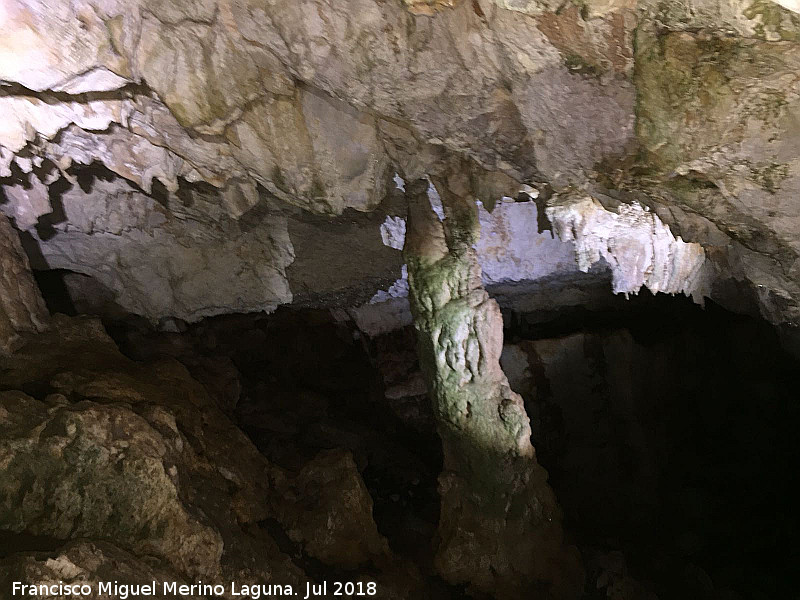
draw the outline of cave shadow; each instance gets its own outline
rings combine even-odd
[[[68,220],[65,211],[62,198],[63,194],[70,190],[73,186],[65,177],[61,177],[48,187],[48,198],[51,208],[51,212],[39,217],[35,229],[40,240],[47,241],[57,235],[58,231],[55,226]]]
[[[48,200],[51,207],[51,212],[41,216],[37,219],[37,223],[34,227],[40,239],[47,240],[53,237],[57,233],[54,226],[67,220],[61,196],[73,186],[65,177],[62,176],[48,185]],[[37,178],[44,183],[56,167],[49,159],[45,159],[39,166],[34,166],[29,173],[23,172],[15,162],[10,165],[11,176],[2,179],[3,186],[0,186],[0,205],[8,203],[8,199],[2,188],[6,185],[20,186],[29,191],[33,186],[31,178]]]
[[[52,314],[60,313],[70,316],[76,316],[79,312],[76,307],[73,298],[65,281],[65,277],[75,272],[61,269],[49,269],[43,270],[33,271],[34,278],[44,300],[48,310]]]
[[[751,316],[732,314],[709,300],[704,310],[683,297],[642,294],[626,312],[598,313],[575,311],[550,324],[526,324],[524,317],[516,316],[507,337],[528,350],[535,387],[521,391],[534,424],[534,444],[565,514],[565,527],[581,546],[587,561],[597,552],[622,551],[633,576],[648,582],[662,600],[674,598],[789,598],[796,592],[800,577],[797,571],[798,515],[792,487],[800,457],[793,441],[800,418],[795,392],[800,386],[800,362],[783,348],[778,332],[770,325]]]
[[[397,416],[387,404],[381,379],[368,342],[352,326],[335,322],[329,311],[280,307],[272,315],[228,315],[208,318],[190,326],[182,334],[167,334],[121,324],[105,325],[124,353],[135,360],[148,361],[165,351],[187,365],[194,376],[207,384],[198,371],[208,372],[208,360],[230,360],[241,386],[238,401],[227,412],[269,461],[290,472],[298,472],[320,452],[335,449],[350,450],[373,503],[373,517],[380,533],[386,536],[393,551],[407,557],[426,552],[426,563],[432,563],[430,552],[439,517],[438,477],[442,467],[441,444],[434,429],[420,431]],[[422,397],[423,408],[429,411],[429,403]],[[176,344],[177,336],[187,341]]]
[[[87,165],[74,165],[68,169],[68,173],[74,178],[82,191],[87,194],[91,193],[97,180],[101,181],[110,182],[118,178],[118,175],[109,169],[101,162],[94,161]]]
[[[644,293],[608,310],[573,309],[542,316],[515,315],[506,320],[506,343],[548,344],[534,370],[535,390],[521,390],[534,424],[534,444],[564,512],[567,538],[579,546],[590,574],[586,598],[605,597],[605,590],[591,590],[595,554],[622,552],[629,573],[659,594],[660,599],[724,600],[793,597],[796,587],[797,510],[791,490],[799,455],[792,442],[800,417],[795,399],[800,382],[799,362],[782,348],[775,328],[755,318],[731,313],[709,301],[704,310],[686,298]],[[115,332],[114,336],[125,353],[137,360],[148,360],[159,352],[171,352],[197,376],[209,363],[196,361],[196,356],[230,358],[242,385],[238,403],[229,413],[266,457],[283,468],[294,472],[323,449],[350,449],[373,502],[374,519],[396,553],[430,566],[439,516],[438,476],[442,468],[441,444],[435,431],[418,431],[392,413],[378,369],[376,341],[359,337],[353,328],[336,322],[327,311],[284,307],[270,315],[231,315],[207,319],[179,334]],[[385,339],[390,362],[417,351],[412,327]],[[433,412],[424,396],[417,408]],[[539,422],[544,402],[551,415]],[[576,434],[575,418],[586,420]],[[419,369],[413,359],[403,369]],[[569,352],[559,352],[569,338]]]

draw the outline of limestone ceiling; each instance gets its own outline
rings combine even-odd
[[[609,214],[591,222],[625,222],[626,206],[647,207],[654,241],[664,231],[674,240],[701,244],[692,252],[708,261],[703,294],[715,295],[715,280],[740,279],[751,285],[763,315],[775,322],[793,322],[798,318],[800,229],[800,19],[796,0],[695,0],[679,3],[621,0],[468,0],[280,0],[231,2],[227,0],[75,0],[56,2],[8,0],[0,8],[0,182],[4,188],[1,209],[24,234],[35,267],[65,269],[93,277],[125,309],[156,319],[173,316],[191,320],[219,312],[269,310],[280,304],[314,296],[315,280],[329,305],[363,303],[401,276],[399,252],[381,243],[381,223],[403,217],[403,203],[394,180],[441,176],[458,165],[469,171],[473,195],[489,210],[500,201],[501,211],[487,230],[486,272],[519,274],[519,259],[547,264],[553,255],[548,241],[539,257],[530,249],[539,239],[540,218],[513,217],[505,255],[492,239],[507,204],[522,188],[551,190],[536,209],[586,202]],[[341,275],[321,275],[316,251],[346,262],[341,240],[351,240],[358,265],[341,268]],[[600,231],[556,227],[562,238],[579,249],[573,272]],[[628,252],[624,273],[641,272],[634,287],[662,278]],[[82,171],[109,173],[87,184]],[[690,291],[681,281],[657,289]],[[672,254],[653,263],[657,270],[675,259]],[[622,254],[602,251],[604,262]]]

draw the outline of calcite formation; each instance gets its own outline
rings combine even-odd
[[[36,269],[65,269],[93,277],[123,309],[157,321],[174,316],[189,321],[220,312],[269,310],[296,297],[309,302],[308,282],[321,274],[300,272],[292,290],[292,246],[301,241],[285,235],[281,213],[298,209],[316,214],[339,215],[348,210],[382,212],[395,219],[403,214],[385,206],[397,174],[413,179],[445,172],[453,159],[468,159],[475,179],[506,179],[506,184],[477,195],[487,209],[529,183],[562,194],[575,187],[594,195],[612,192],[623,202],[653,207],[673,233],[705,247],[716,277],[751,282],[763,316],[778,324],[796,321],[797,189],[797,63],[800,20],[795,3],[766,0],[664,2],[607,0],[562,3],[545,0],[406,1],[377,3],[372,0],[235,3],[225,1],[102,3],[87,0],[46,10],[39,0],[18,0],[3,8],[0,56],[0,175],[6,201],[0,205],[19,230],[32,231],[54,221],[73,233],[53,235]],[[137,252],[153,231],[132,219],[116,238],[78,236],[71,218],[50,202],[81,170],[101,165],[119,177],[117,187],[87,194],[130,199],[121,204],[162,203],[166,220],[157,247],[182,259],[164,269],[153,253]],[[381,290],[387,269],[398,267],[388,260],[379,265],[362,261],[361,276],[337,282],[314,302],[361,304]],[[243,234],[234,222],[254,213],[275,215]],[[211,286],[198,271],[233,273],[222,286]],[[496,270],[521,274],[520,265],[499,260]],[[528,228],[514,232],[509,245],[525,245]],[[89,199],[109,219],[117,209]],[[127,193],[132,185],[153,200]],[[121,257],[111,274],[109,256]],[[200,190],[203,201],[187,209]]]
[[[699,33],[681,30],[660,32],[649,26],[638,32],[636,81],[640,102],[637,132],[652,172],[637,182],[648,188],[661,187],[659,194],[679,209],[706,217],[730,238],[730,262],[738,272],[736,277],[751,281],[760,290],[762,315],[773,321],[777,311],[785,314],[776,320],[794,322],[797,309],[795,301],[798,209],[793,199],[799,190],[797,129],[800,101],[797,73],[798,16],[767,2],[754,2],[731,17],[731,28],[753,27],[739,36],[728,36],[707,25]]]
[[[325,214],[374,209],[387,194],[394,171],[420,175],[442,162],[442,150],[468,154],[488,167],[523,178],[536,172],[530,161],[560,163],[552,175],[566,182],[589,169],[600,156],[632,135],[632,87],[623,80],[602,83],[570,74],[533,19],[520,19],[516,10],[472,3],[427,3],[437,17],[415,16],[399,3],[379,6],[368,0],[345,8],[317,2],[250,5],[209,2],[199,5],[136,3],[123,6],[85,4],[44,11],[37,2],[18,2],[3,10],[4,41],[1,80],[14,84],[3,90],[2,174],[11,177],[12,167],[30,174],[24,189],[38,191],[61,177],[73,181],[69,170],[98,162],[150,195],[165,194],[171,212],[181,212],[181,186],[205,181],[220,191],[206,219],[221,220],[217,206],[235,221],[261,201],[256,187],[282,203]],[[100,234],[93,250],[73,239],[65,253],[65,235],[52,238],[62,259],[38,265],[89,274],[118,296],[121,307],[157,321],[167,314],[189,320],[225,310],[225,299],[206,295],[215,287],[229,291],[236,310],[266,310],[293,297],[285,282],[266,282],[267,297],[255,298],[244,278],[224,286],[194,285],[195,298],[180,298],[165,288],[165,276],[130,272],[147,259],[121,260],[120,275],[97,277],[110,250]],[[8,182],[13,205],[3,208],[23,231],[34,227],[49,208],[42,193],[19,199],[16,182]],[[213,252],[235,273],[237,247],[218,229]],[[564,93],[585,121],[568,134],[555,111],[565,108]],[[286,259],[267,260],[262,250],[257,260],[280,277]],[[130,298],[121,292],[121,280],[131,289],[146,287],[150,298]],[[535,128],[549,152],[538,151],[526,129]],[[140,237],[148,229],[133,225],[119,237]],[[474,32],[467,47],[456,41],[466,27]],[[161,267],[155,263],[144,270],[156,273]],[[526,41],[521,50],[511,37]],[[365,33],[352,36],[353,26]],[[495,27],[509,32],[496,36]]]
[[[619,212],[608,211],[597,201],[590,198],[582,201],[548,207],[547,213],[558,236],[564,241],[574,241],[578,266],[584,272],[603,259],[611,268],[614,293],[634,294],[643,287],[657,293],[695,295],[699,302],[710,293],[704,280],[705,254],[701,245],[677,239],[657,216],[636,203],[619,207]]]
[[[436,567],[451,583],[468,583],[474,590],[510,599],[535,589],[546,598],[574,598],[583,585],[579,565],[562,544],[561,516],[544,470],[537,464],[530,440],[530,425],[520,396],[511,390],[499,362],[502,345],[502,318],[498,306],[481,286],[479,265],[473,245],[479,232],[476,208],[463,179],[454,176],[441,186],[447,216],[443,225],[429,205],[424,179],[408,186],[410,213],[404,254],[409,266],[409,291],[419,342],[420,362],[428,382],[444,454],[444,472],[440,478],[442,506]]]
[[[132,313],[146,315],[155,321],[173,316],[193,322],[201,317],[232,311],[240,312],[269,311],[292,299],[285,272],[294,257],[285,217],[279,214],[253,213],[248,221],[230,218],[223,207],[213,207],[214,216],[203,214],[202,195],[186,201],[188,206],[173,206],[172,210],[128,184],[95,180],[87,193],[77,185],[63,193],[59,200],[64,217],[48,231],[31,230],[30,234],[37,244],[41,259],[47,266],[90,276],[120,308]]]
[[[0,529],[44,543],[44,550],[0,559],[3,567],[27,577],[98,580],[114,562],[126,564],[118,577],[235,578],[240,582],[306,583],[317,565],[387,582],[387,597],[414,597],[421,575],[394,553],[371,514],[373,505],[353,454],[335,448],[288,473],[267,460],[229,419],[242,392],[233,358],[211,367],[208,359],[159,359],[147,366],[127,359],[93,318],[49,316],[31,267],[52,306],[61,309],[178,332],[207,317],[236,313],[272,313],[284,305],[333,311],[339,327],[368,347],[381,334],[415,324],[424,376],[406,368],[388,392],[398,415],[413,412],[402,401],[430,394],[444,450],[440,522],[434,569],[447,582],[498,597],[577,598],[582,570],[562,537],[560,510],[531,444],[528,415],[501,368],[502,309],[524,312],[607,306],[611,292],[684,294],[762,317],[792,334],[800,320],[800,12],[797,0],[236,0],[71,0],[7,0],[0,5],[0,471]],[[430,418],[416,413],[417,431],[430,429]]]

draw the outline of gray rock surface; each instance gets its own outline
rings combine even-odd
[[[774,322],[793,323],[798,315],[796,263],[800,232],[796,211],[798,82],[796,77],[800,22],[795,2],[695,0],[669,5],[648,0],[596,0],[562,5],[544,0],[412,0],[397,2],[304,0],[232,3],[226,0],[107,3],[85,0],[46,11],[38,0],[20,0],[4,9],[0,69],[0,175],[6,201],[0,205],[21,231],[61,217],[44,189],[62,185],[85,166],[99,163],[125,181],[93,189],[88,200],[68,191],[69,213],[42,251],[46,260],[36,268],[62,268],[92,276],[122,308],[157,321],[167,316],[190,320],[222,312],[269,310],[294,298],[344,307],[362,304],[399,275],[397,260],[380,256],[355,262],[343,278],[324,281],[325,242],[286,279],[294,248],[317,236],[358,257],[358,243],[350,247],[321,221],[295,236],[282,220],[294,207],[323,216],[374,210],[394,194],[393,176],[414,178],[447,172],[453,160],[467,159],[475,194],[488,208],[528,184],[544,184],[563,194],[570,186],[651,207],[676,237],[702,245],[715,278],[749,281],[764,316]],[[75,219],[75,203],[87,204],[93,220],[125,221],[112,240],[106,227],[90,234]],[[510,244],[526,257],[527,227],[516,226]],[[165,222],[144,224],[130,212],[161,212]],[[513,260],[495,265],[501,273],[520,268]],[[190,209],[184,204],[199,190],[204,199]],[[391,207],[375,220],[404,215]],[[271,217],[237,226],[254,213]],[[226,271],[222,286],[209,284]]]
[[[154,320],[170,317],[193,321],[205,316],[228,312],[272,311],[277,305],[292,301],[285,272],[294,257],[285,217],[266,211],[252,211],[247,219],[234,220],[216,205],[204,213],[201,198],[189,200],[190,206],[176,206],[171,210],[153,198],[120,181],[96,180],[88,193],[76,185],[61,195],[62,221],[53,225],[53,233],[30,232],[37,246],[41,266],[90,275],[124,311],[147,316]]]
[[[0,357],[19,346],[21,333],[40,331],[44,329],[48,320],[48,314],[38,288],[30,272],[27,257],[23,251],[17,233],[4,216],[0,214]]]

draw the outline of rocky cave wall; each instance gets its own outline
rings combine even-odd
[[[120,565],[119,579],[273,581],[298,586],[333,575],[378,583],[390,598],[474,596],[576,598],[583,592],[583,571],[570,540],[562,538],[561,512],[534,453],[522,391],[533,384],[521,375],[510,385],[501,367],[502,311],[539,317],[569,307],[601,309],[643,289],[706,300],[766,319],[791,338],[798,319],[800,228],[800,15],[795,1],[446,0],[93,1],[47,2],[12,0],[0,6],[0,355],[0,531],[23,552],[2,557],[2,577],[100,581]],[[422,554],[413,559],[391,547],[373,517],[373,500],[356,442],[279,450],[278,433],[303,430],[304,422],[283,421],[258,446],[238,428],[248,415],[235,413],[243,384],[230,360],[196,356],[181,346],[193,324],[216,315],[273,312],[283,306],[330,311],[325,326],[370,345],[415,325],[422,369],[385,386],[392,410],[416,412],[420,435],[442,453],[442,470],[427,480],[433,516],[419,525]],[[100,315],[110,330],[143,320],[172,340],[134,360],[122,353],[96,318],[47,314],[46,276],[63,289],[73,313]],[[303,411],[324,411],[326,401],[308,390],[282,397],[262,381],[256,395]],[[254,315],[239,331],[250,356],[277,351]],[[431,416],[404,402],[428,394],[434,404]],[[547,371],[541,345],[525,350],[539,362],[526,368]],[[218,343],[212,331],[203,342],[210,349]]]
[[[378,583],[381,598],[464,599],[464,586],[448,586],[441,574],[463,578],[466,560],[476,572],[468,597],[479,597],[488,577],[506,576],[488,596],[529,597],[518,589],[531,584],[539,598],[565,568],[540,570],[541,562],[504,561],[518,545],[537,556],[563,557],[557,534],[542,540],[536,533],[563,527],[565,546],[577,545],[587,582],[580,598],[735,600],[790,597],[796,587],[793,473],[798,458],[795,446],[797,361],[781,350],[777,334],[765,322],[646,293],[609,311],[543,323],[538,312],[508,317],[500,361],[511,391],[502,392],[530,415],[537,462],[546,467],[564,519],[544,525],[511,509],[512,531],[493,530],[487,511],[476,515],[469,505],[492,502],[491,494],[466,495],[475,475],[464,468],[476,448],[454,430],[445,448],[437,432],[441,426],[425,384],[412,326],[368,338],[323,310],[280,310],[272,315],[231,315],[203,320],[181,332],[156,331],[142,323],[112,326],[113,340],[95,318],[55,316],[45,333],[27,333],[0,373],[3,467],[0,513],[0,590],[10,589],[11,581],[85,583],[213,580],[292,584],[337,579]],[[487,381],[479,377],[447,392],[456,419],[459,399],[474,403],[472,419],[498,398],[469,396]],[[548,501],[541,467],[532,463],[532,487],[519,501]],[[461,525],[443,547],[437,537],[444,509],[460,506],[449,518]],[[490,442],[496,436],[475,424],[460,434]],[[518,458],[493,456],[497,466],[520,470]],[[482,544],[470,546],[462,533],[473,527]],[[561,585],[578,586],[582,578],[569,570]],[[489,383],[505,377],[489,369]],[[506,471],[499,469],[492,476],[502,482]],[[476,330],[491,331],[491,318]]]

